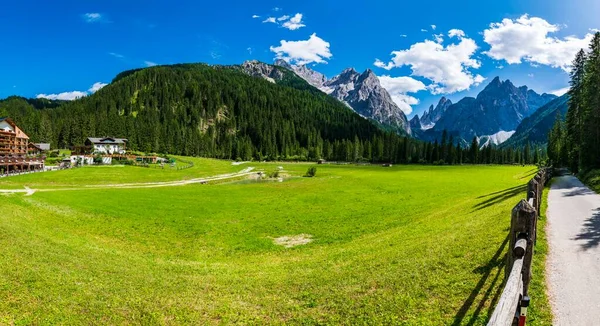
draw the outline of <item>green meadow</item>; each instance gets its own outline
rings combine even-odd
[[[178,160],[173,168],[168,163],[162,168],[156,164],[151,164],[147,167],[120,165],[90,166],[84,166],[80,168],[22,175],[8,178],[0,178],[0,189],[17,189],[26,186],[38,189],[66,187],[78,187],[90,185],[99,185],[129,183],[163,182],[183,180],[229,173],[237,172],[245,168],[245,165],[235,166],[228,161],[199,158],[190,158],[186,157],[185,160],[195,163],[192,167],[184,170],[177,170],[177,166],[188,165]]]
[[[234,167],[227,161],[195,159],[195,167],[183,171],[135,167],[91,167],[0,179],[0,189],[27,187],[58,190],[37,193],[27,197],[22,194],[0,195],[0,324],[213,324],[484,325],[501,293],[511,208],[525,195],[525,185],[535,172],[534,167],[506,166],[395,166],[389,169],[377,166],[318,166],[316,178],[302,178],[310,164],[248,163]],[[282,166],[287,177],[283,182],[234,181],[159,188],[66,190],[62,187],[135,182],[171,181],[234,172],[250,167],[270,173]],[[535,283],[532,313],[527,320],[531,324],[550,324],[543,282]],[[286,237],[301,241],[286,244]]]

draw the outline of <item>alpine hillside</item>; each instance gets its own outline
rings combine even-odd
[[[512,137],[502,144],[502,147],[523,147],[528,144],[546,144],[548,141],[548,136],[557,118],[565,119],[568,109],[568,104],[569,98],[568,93],[562,96],[553,100],[537,110],[537,111],[527,118],[523,120]]]
[[[87,137],[113,136],[129,139],[128,148],[139,151],[232,159],[315,159],[320,158],[346,160],[350,148],[353,156],[371,155],[371,148],[384,141],[399,144],[400,137],[383,131],[370,121],[361,117],[342,103],[314,88],[287,69],[268,65],[252,67],[254,74],[267,75],[271,80],[247,76],[248,67],[209,66],[204,64],[181,64],[169,66],[160,66],[123,72],[116,77],[112,83],[89,96],[69,102],[57,103],[13,97],[0,101],[0,116],[9,116],[31,135],[32,141],[51,143],[53,148],[65,148],[83,144]]]
[[[382,87],[380,81],[370,68],[361,73],[352,68],[347,68],[338,75],[330,79],[328,79],[322,74],[311,69],[304,65],[292,65],[283,60],[276,60],[275,65],[287,68],[293,71],[300,77],[305,80],[310,84],[346,104],[356,112],[364,117],[372,120],[385,129],[409,135],[411,134],[411,128],[407,118],[403,111],[397,106],[386,89]]]

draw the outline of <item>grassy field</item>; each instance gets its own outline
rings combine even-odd
[[[188,169],[178,170],[167,165],[162,169],[157,165],[151,165],[147,167],[115,165],[97,166],[86,166],[69,170],[54,171],[45,173],[29,174],[0,179],[0,189],[9,189],[22,188],[26,186],[39,189],[93,185],[128,183],[159,182],[182,180],[240,171],[245,166],[234,166],[228,161],[215,160],[198,158],[185,158],[185,160],[194,162],[194,166]],[[186,165],[185,163],[177,162],[181,165]]]
[[[101,189],[36,193],[30,197],[14,194],[0,199],[0,324],[186,324],[331,324],[484,325],[500,295],[511,208],[525,195],[525,185],[535,171],[532,167],[469,166],[455,167],[403,166],[390,168],[345,166],[319,166],[316,178],[301,178],[310,164],[249,164],[237,167],[222,161],[198,160],[194,170],[142,172],[143,168],[91,168],[7,178],[0,185],[49,187],[95,182],[172,180],[177,172],[189,173],[186,177],[237,171],[249,165],[269,172],[281,166],[294,177],[282,182],[235,182],[150,189]],[[273,243],[277,237],[300,236],[313,242],[290,248]],[[550,323],[547,305],[532,310],[531,320],[538,324]],[[543,283],[532,286],[534,297],[544,292]],[[108,181],[101,175],[110,170]]]

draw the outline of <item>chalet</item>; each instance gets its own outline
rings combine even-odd
[[[7,174],[17,172],[43,170],[44,166],[44,158],[33,157],[28,154],[30,149],[29,142],[29,137],[9,118],[0,118],[0,174]]]
[[[0,155],[27,155],[28,143],[29,137],[20,129],[16,125],[11,119],[7,118],[0,118]]]
[[[43,150],[36,144],[32,143],[28,143],[28,155],[37,156],[42,154]]]
[[[93,153],[100,154],[121,154],[121,155],[126,153],[126,145],[128,141],[127,139],[107,137],[102,138],[88,138],[85,143],[86,147]]]

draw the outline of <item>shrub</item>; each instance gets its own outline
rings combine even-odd
[[[278,178],[279,176],[279,172],[280,174],[279,170],[276,170],[268,174],[268,177],[271,178]]]
[[[307,170],[307,171],[305,176],[308,177],[312,177],[316,176],[317,168],[313,166],[311,167]]]

